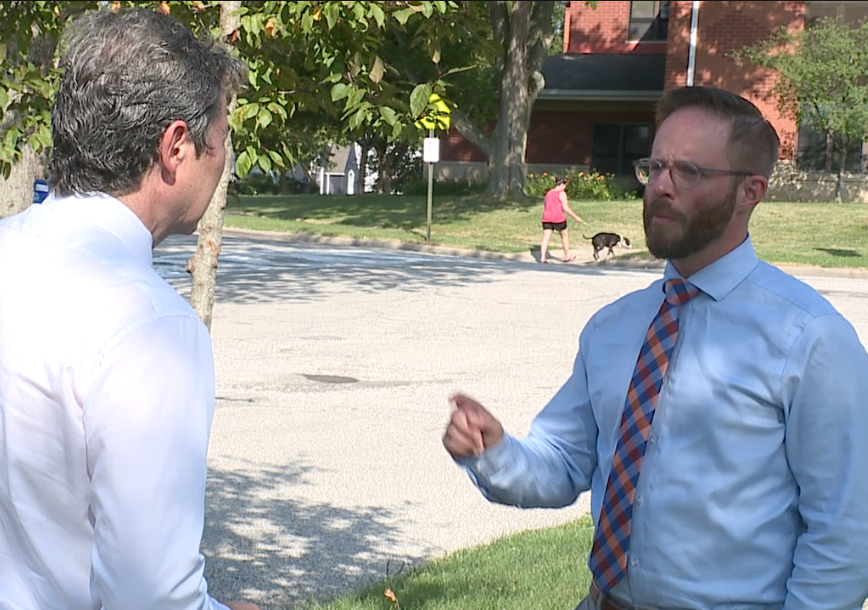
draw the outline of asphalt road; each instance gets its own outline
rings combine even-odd
[[[599,307],[655,279],[661,271],[589,265],[589,247],[575,264],[538,265],[527,254],[515,260],[493,260],[389,249],[339,246],[229,233],[224,240],[212,328],[217,380],[217,405],[212,431],[206,529],[203,545],[211,591],[217,598],[257,601],[264,609],[300,607],[310,600],[329,598],[460,548],[471,547],[522,530],[561,524],[587,513],[587,497],[571,507],[557,510],[523,510],[490,504],[482,498],[441,446],[440,437],[449,414],[448,396],[459,388],[491,407],[513,434],[525,434],[531,419],[569,375],[582,326]],[[868,344],[868,274],[820,275],[810,270],[794,273],[821,291],[854,323],[864,344]],[[183,265],[194,250],[195,238],[171,238],[155,252],[155,265],[184,295],[190,291]]]

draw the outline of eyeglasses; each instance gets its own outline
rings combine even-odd
[[[734,170],[715,169],[702,167],[687,161],[676,161],[668,163],[652,158],[644,158],[633,162],[636,178],[641,184],[646,185],[653,179],[657,178],[664,169],[669,169],[670,177],[676,187],[683,190],[692,189],[698,184],[703,175],[738,175],[747,176],[754,175],[754,172]]]

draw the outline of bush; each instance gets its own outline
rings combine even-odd
[[[614,175],[579,171],[556,175],[545,172],[538,174],[528,174],[526,180],[526,189],[529,196],[543,197],[547,191],[554,187],[557,178],[564,177],[568,180],[566,190],[567,196],[574,200],[603,200],[607,201],[624,199],[629,196],[628,192],[616,183]]]
[[[247,195],[278,194],[279,190],[278,184],[273,175],[259,172],[251,172],[244,177],[237,180],[233,186],[238,194]]]

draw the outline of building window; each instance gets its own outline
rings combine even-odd
[[[628,39],[642,41],[666,41],[668,36],[669,6],[669,1],[632,1],[630,5],[630,16],[628,32]]]
[[[650,154],[651,140],[651,126],[647,124],[603,123],[594,125],[594,136],[591,169],[603,174],[629,175],[633,173],[632,162],[637,159],[646,157]]]

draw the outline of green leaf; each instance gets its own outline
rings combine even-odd
[[[428,106],[429,99],[432,92],[430,85],[426,84],[420,84],[415,87],[411,93],[410,98],[410,112],[413,117],[420,117]]]
[[[266,174],[270,172],[272,168],[272,162],[269,156],[265,155],[259,155],[257,161],[259,166]]]
[[[405,8],[394,12],[393,15],[396,20],[402,25],[406,25],[409,18],[411,16],[415,13],[414,9],[410,8]]]
[[[271,113],[267,108],[261,108],[257,116],[257,124],[263,129],[267,128],[271,124],[273,120]]]
[[[404,127],[399,121],[394,126],[391,132],[388,137],[389,141],[393,141],[399,138],[403,131]]]
[[[236,172],[238,176],[242,178],[248,174],[252,166],[252,162],[249,156],[246,151],[242,151],[236,158],[235,164],[236,168]]]
[[[287,116],[287,112],[285,108],[279,104],[275,102],[271,102],[266,106],[271,112],[274,115],[280,116],[282,120],[286,120]]]
[[[257,116],[259,112],[259,103],[254,102],[239,108],[239,113],[241,116],[243,121],[249,120]]]
[[[336,6],[336,3],[325,3],[322,9],[323,14],[327,20],[328,29],[333,29],[337,21],[338,17],[339,6]]]
[[[362,107],[357,110],[349,119],[348,124],[350,130],[356,130],[365,120],[370,114],[367,108]]]
[[[52,132],[51,131],[50,124],[45,123],[40,126],[39,130],[36,134],[37,139],[44,148],[49,148],[53,146]]]
[[[353,108],[361,103],[365,95],[365,91],[360,89],[353,89],[348,97],[346,104],[349,108]]]
[[[9,147],[15,148],[19,139],[24,134],[18,129],[13,127],[7,130],[3,140],[4,146]]]
[[[287,166],[282,156],[276,151],[271,150],[267,152],[272,161],[277,167],[284,168]]]
[[[365,23],[365,8],[361,2],[354,2],[352,6],[353,14],[356,21],[360,23]]]
[[[331,90],[331,97],[332,101],[337,101],[345,98],[350,95],[352,91],[352,87],[344,83],[336,83]]]
[[[314,21],[311,13],[307,12],[302,16],[301,24],[301,28],[304,34],[309,34],[313,28]]]
[[[398,120],[397,113],[395,110],[389,107],[380,107],[380,113],[383,118],[387,124],[394,127]]]
[[[7,49],[6,44],[2,43],[0,43],[0,63],[4,62],[6,59],[7,53]]]
[[[372,2],[369,6],[370,11],[375,20],[380,28],[384,27],[385,21],[385,14],[381,7],[376,3]]]
[[[9,98],[6,89],[0,86],[0,109],[5,111],[9,102]]]

